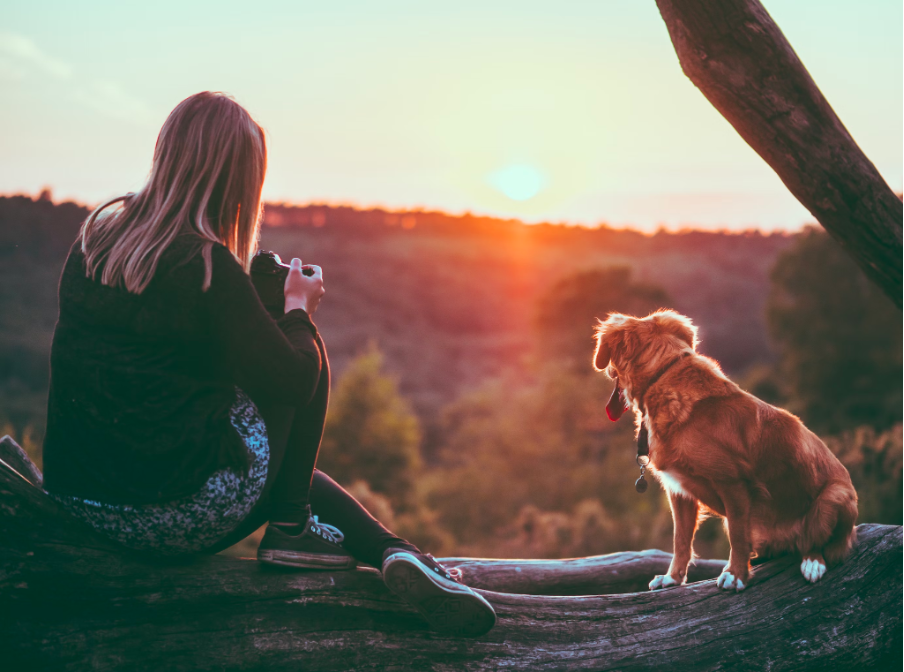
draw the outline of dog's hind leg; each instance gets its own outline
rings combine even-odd
[[[685,584],[687,577],[687,570],[692,554],[693,539],[698,525],[698,519],[699,505],[696,499],[673,493],[669,490],[669,498],[673,519],[673,557],[667,575],[656,575],[648,587],[652,590]]]
[[[830,567],[839,563],[846,557],[856,540],[856,530],[855,525],[858,512],[856,498],[856,492],[851,489],[847,496],[838,507],[838,518],[832,533],[824,547],[823,553],[827,562]]]
[[[798,542],[798,548],[802,557],[801,572],[807,580],[814,583],[822,578],[827,567],[838,563],[846,556],[856,536],[854,525],[857,516],[856,493],[850,483],[831,481],[823,489],[813,503],[805,517]]]

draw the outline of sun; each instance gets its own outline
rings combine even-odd
[[[488,175],[487,180],[489,184],[507,197],[515,201],[526,201],[534,197],[546,187],[546,179],[543,173],[533,165],[527,164],[511,164]]]

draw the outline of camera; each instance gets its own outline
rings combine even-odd
[[[268,312],[276,320],[284,315],[285,301],[284,289],[290,266],[282,262],[280,257],[276,252],[261,250],[252,259],[250,273],[251,279],[261,301]],[[309,268],[303,268],[302,273],[307,276],[313,275],[313,270]]]

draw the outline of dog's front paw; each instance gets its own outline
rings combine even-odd
[[[671,576],[667,574],[665,575],[656,575],[649,585],[649,590],[657,590],[680,585],[678,581],[671,577]]]
[[[801,565],[801,571],[805,579],[813,584],[817,582],[824,576],[827,567],[821,557],[809,557],[804,559]]]
[[[744,590],[746,586],[742,579],[735,576],[727,567],[718,578],[717,583],[718,587],[723,590],[733,590],[737,592]]]

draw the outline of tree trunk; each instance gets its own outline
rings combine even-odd
[[[750,587],[739,595],[720,592],[712,579],[665,591],[604,595],[613,590],[642,589],[655,573],[664,573],[671,556],[662,552],[625,553],[566,561],[454,560],[472,586],[478,586],[497,611],[498,625],[488,634],[472,641],[430,633],[420,616],[385,588],[377,571],[315,572],[282,571],[253,561],[216,556],[164,563],[114,546],[64,512],[38,488],[25,481],[27,470],[0,441],[0,514],[0,659],[5,670],[381,670],[711,670],[724,669],[819,670],[880,669],[897,659],[901,652],[902,528],[862,524],[860,540],[850,559],[814,586],[804,581],[794,558],[779,559],[757,567]],[[699,562],[691,579],[715,577],[723,563]],[[571,593],[577,590],[593,593],[586,596],[545,596],[540,593]]]
[[[771,166],[792,193],[898,307],[902,306],[902,203],[848,133],[771,17],[758,0],[656,0],[684,72],[749,145]]]

